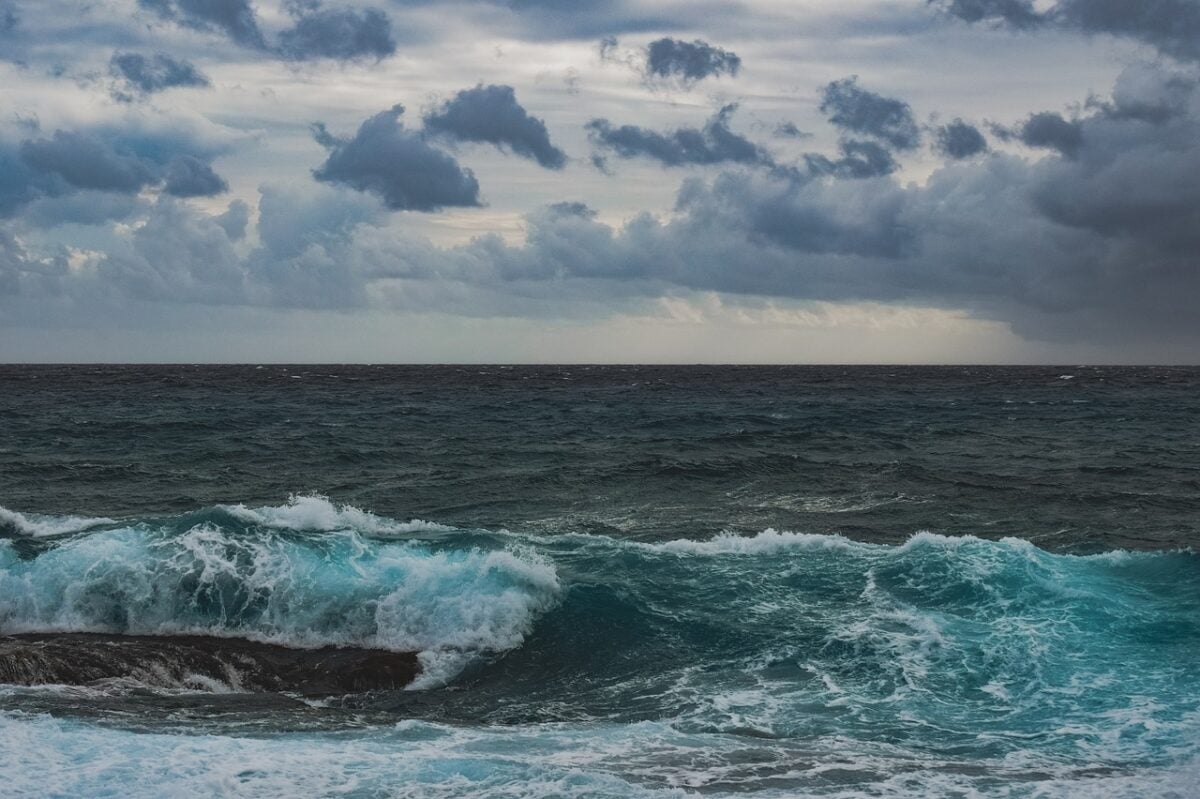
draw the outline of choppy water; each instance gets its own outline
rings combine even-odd
[[[234,668],[216,678],[161,670],[80,685],[0,686],[0,792],[23,796],[635,796],[1192,797],[1200,795],[1200,556],[1193,550],[1200,500],[1200,369],[770,368],[2,367],[0,379],[0,635],[63,632],[245,639],[290,647],[337,646],[419,653],[423,673],[409,688],[313,698],[295,693],[245,693]]]

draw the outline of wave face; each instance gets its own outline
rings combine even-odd
[[[634,796],[638,795],[891,796],[1188,796],[1200,778],[1200,555],[1189,551],[1055,555],[1016,538],[997,541],[918,534],[899,546],[858,543],[839,536],[766,531],[756,535],[640,542],[595,535],[472,530],[388,519],[311,496],[276,507],[221,506],[177,517],[105,524],[50,538],[24,534],[0,540],[0,634],[68,632],[228,636],[299,647],[334,645],[423,653],[425,690],[373,693],[303,710],[309,733],[280,733],[260,724],[253,739],[202,714],[191,725],[211,733],[179,748],[177,704],[158,722],[144,719],[137,735],[27,714],[78,698],[68,690],[7,688],[0,693],[0,774],[11,786],[53,771],[58,793],[97,794],[127,773],[131,760],[163,764],[128,791],[150,797],[164,784],[232,795],[327,794],[418,796]],[[17,766],[29,746],[44,762],[38,770]]]
[[[537,617],[557,601],[560,586],[553,567],[532,553],[511,549],[438,549],[406,542],[372,540],[366,534],[380,532],[361,511],[342,520],[330,505],[331,529],[319,533],[312,525],[291,531],[243,509],[219,508],[166,521],[115,525],[56,542],[37,551],[21,550],[18,540],[0,540],[0,632],[9,634],[57,631],[118,634],[229,636],[300,648],[338,646],[420,653],[430,681],[450,676],[473,654],[502,652],[519,645]],[[313,500],[300,498],[286,506],[294,510]],[[367,531],[354,530],[347,521],[360,522]]]

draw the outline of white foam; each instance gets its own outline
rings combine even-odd
[[[235,536],[207,523],[166,538],[140,528],[123,528],[71,540],[28,561],[19,559],[0,541],[0,628],[10,632],[87,632],[141,634],[194,634],[238,637],[301,648],[335,645],[421,653],[439,668],[429,675],[430,685],[451,678],[451,663],[463,664],[476,654],[505,651],[520,645],[538,617],[557,603],[561,586],[554,566],[533,552],[515,547],[504,550],[437,550],[406,542],[375,542],[354,532],[328,533],[305,544],[280,536]]]
[[[891,797],[898,799],[1014,799],[1019,796],[1043,799],[1190,799],[1200,781],[1200,762],[1193,759],[1153,769],[1121,769],[1103,774],[1084,761],[1076,764],[1021,758],[964,763],[891,745],[827,735],[803,741],[769,740],[682,732],[665,723],[605,724],[542,724],[467,727],[408,720],[393,726],[342,734],[292,733],[248,737],[136,733],[39,716],[0,712],[0,780],[6,797],[81,796],[163,797],[386,796],[402,799],[488,799],[672,797],[704,796],[718,798],[760,795],[793,799]]]
[[[385,518],[347,504],[335,504],[325,497],[318,495],[292,495],[285,505],[250,508],[243,504],[217,506],[242,521],[274,529],[323,532],[349,530],[372,535],[405,535],[417,532],[448,532],[456,528],[436,523],[417,519],[405,522]]]
[[[847,550],[863,546],[841,536],[790,532],[768,529],[753,536],[742,536],[729,532],[724,532],[708,540],[679,539],[659,544],[642,544],[645,548],[678,554],[703,555],[755,555],[770,554],[785,550]]]
[[[103,517],[60,516],[25,514],[0,507],[0,525],[6,525],[16,530],[19,534],[31,537],[48,537],[71,534],[100,526],[114,524],[114,520]]]

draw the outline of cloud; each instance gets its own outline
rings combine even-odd
[[[986,138],[975,126],[956,118],[948,124],[935,128],[935,149],[944,156],[958,160],[972,157],[986,151],[988,147]]]
[[[929,0],[929,3],[938,5],[947,13],[968,22],[992,21],[1005,23],[1016,28],[1032,28],[1041,24],[1045,19],[1034,7],[1032,0],[948,0]]]
[[[552,144],[545,123],[540,119],[529,115],[516,99],[514,89],[508,85],[481,85],[460,91],[454,97],[424,115],[425,130],[460,141],[488,143],[530,159],[549,169],[561,169],[566,163],[566,154]]]
[[[1134,2],[1121,2],[1117,0],[1061,0],[1049,14],[1059,23],[1089,34],[1106,34],[1133,38],[1150,44],[1166,54],[1185,60],[1200,60],[1200,3],[1195,0],[1138,0]]]
[[[383,11],[373,8],[360,9],[348,8],[327,9],[316,3],[306,3],[293,7],[296,18],[294,25],[280,34],[278,47],[285,57],[295,60],[308,60],[325,58],[345,61],[368,58],[379,60],[394,54],[396,49],[390,19]]]
[[[1200,3],[1195,0],[1140,0],[1133,2],[1118,0],[1060,0],[1040,13],[1030,0],[930,0],[949,14],[969,22],[994,22],[1020,29],[1031,29],[1047,26],[1093,35],[1101,34],[1133,39],[1151,45],[1163,53],[1185,61],[1200,60]]]
[[[648,157],[670,167],[689,165],[708,165],[728,162],[770,166],[773,162],[771,156],[759,146],[730,129],[729,121],[738,106],[731,104],[723,107],[700,128],[681,128],[664,134],[633,125],[613,126],[606,118],[595,119],[586,124],[586,128],[594,145],[601,150],[611,152],[622,158]]]
[[[1017,136],[1021,142],[1029,146],[1056,150],[1064,156],[1074,157],[1083,145],[1083,125],[1078,121],[1068,121],[1058,112],[1040,112],[1032,115],[1017,131]]]
[[[0,229],[0,297],[26,295],[57,295],[63,291],[62,280],[69,271],[65,252],[60,249],[48,256],[40,258],[31,255],[22,243],[7,230]]]
[[[103,192],[134,195],[146,190],[157,189],[182,196],[210,195],[225,190],[225,182],[211,168],[210,161],[224,148],[202,140],[194,132],[180,128],[148,128],[135,123],[121,126],[100,126],[79,130],[56,130],[49,136],[27,139],[14,146],[0,143],[0,216],[13,216],[30,203],[49,198],[63,198],[81,192]]]
[[[782,121],[774,129],[775,135],[786,138],[804,139],[811,138],[813,134],[807,132],[800,129],[794,122],[788,121]]]
[[[109,64],[110,73],[121,82],[121,88],[113,90],[113,96],[120,100],[129,101],[137,96],[152,94],[176,87],[207,87],[211,85],[210,79],[188,61],[174,58],[161,53],[148,57],[139,53],[119,52],[113,54]]]
[[[0,35],[8,34],[16,29],[20,21],[20,17],[18,12],[18,8],[13,0],[0,0]]]
[[[1108,98],[1084,105],[1067,123],[1079,131],[1072,151],[1055,146],[1036,156],[1001,152],[944,163],[922,183],[904,182],[876,167],[856,176],[850,166],[805,170],[763,165],[758,158],[716,160],[724,169],[685,180],[668,215],[638,214],[612,227],[573,196],[528,214],[521,244],[487,233],[458,246],[435,246],[385,209],[449,204],[411,199],[409,180],[460,188],[464,173],[450,157],[401,125],[398,107],[368,120],[354,136],[340,137],[319,127],[316,136],[330,152],[323,183],[261,189],[256,236],[244,237],[252,215],[240,206],[212,215],[166,195],[132,210],[137,216],[103,253],[65,256],[51,241],[13,235],[25,219],[19,215],[5,223],[8,246],[0,246],[0,282],[10,295],[76,298],[118,309],[132,298],[169,302],[291,307],[403,309],[475,315],[557,315],[617,313],[641,303],[696,292],[787,301],[888,303],[965,310],[975,318],[1002,321],[1024,336],[1057,341],[1200,340],[1200,269],[1200,183],[1200,91],[1194,74],[1145,65],[1127,69]],[[17,211],[58,201],[45,192],[72,187],[60,173],[35,170],[14,147],[0,150],[0,198],[18,197]],[[893,153],[886,140],[848,138],[829,164]],[[133,152],[113,136],[88,131],[120,156]],[[430,153],[449,162],[429,182]],[[671,151],[672,134],[660,134],[653,146]],[[463,204],[478,204],[473,182]],[[1020,137],[1036,114],[1014,127]]]
[[[44,196],[32,201],[22,212],[19,222],[22,226],[47,229],[62,225],[76,225],[95,226],[126,219],[144,209],[144,201],[136,195],[84,190],[61,196]]]
[[[24,141],[20,146],[20,158],[32,169],[40,173],[53,176],[74,188],[125,193],[135,193],[158,180],[159,176],[151,163],[133,153],[117,151],[111,144],[96,137],[71,131],[56,130],[50,138]]]
[[[163,18],[194,29],[221,32],[237,43],[247,47],[265,49],[266,43],[250,0],[138,0],[139,5]]]
[[[289,186],[265,185],[260,188],[258,231],[260,239],[267,251],[277,258],[288,258],[296,256],[315,245],[327,249],[339,242],[348,240],[353,231],[361,225],[380,221],[385,212],[380,203],[371,196],[333,187],[322,186],[315,190]]]
[[[821,92],[820,110],[827,115],[831,123],[842,129],[856,134],[873,136],[900,150],[910,150],[916,148],[920,141],[920,130],[916,122],[911,108],[907,103],[871,92],[860,87],[855,76],[828,83]]]
[[[736,54],[698,39],[691,42],[665,37],[649,43],[646,52],[646,72],[649,77],[680,80],[685,83],[692,83],[710,77],[725,75],[736,76],[741,68],[741,58]]]
[[[347,7],[325,8],[319,0],[285,0],[284,8],[293,18],[291,26],[279,31],[277,45],[269,43],[250,0],[138,0],[139,5],[162,18],[193,29],[222,33],[239,45],[292,61],[327,59],[342,61],[365,59],[379,60],[394,54],[396,48],[390,17],[381,9]]]
[[[250,217],[250,206],[243,200],[234,200],[229,205],[226,211],[214,218],[215,223],[223,229],[229,240],[235,242],[244,238],[246,233]]]
[[[842,178],[857,179],[887,175],[897,170],[899,166],[889,150],[876,142],[863,140],[844,139],[838,143],[842,157],[836,160],[817,154],[805,154],[805,161],[810,171],[817,175],[828,175]]]
[[[168,194],[178,197],[212,196],[223,193],[228,190],[228,184],[212,168],[210,164],[191,155],[180,155],[172,159],[167,165],[164,177],[165,182],[164,191]]]
[[[450,206],[480,206],[479,185],[472,172],[461,167],[452,156],[430,145],[421,134],[405,129],[400,119],[404,112],[403,106],[397,105],[366,120],[351,139],[333,137],[320,122],[314,126],[314,138],[330,151],[327,161],[313,173],[318,181],[340,184],[377,195],[393,210],[435,211]]]

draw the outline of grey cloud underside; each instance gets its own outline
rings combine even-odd
[[[167,165],[165,173],[164,192],[179,197],[197,197],[218,195],[228,190],[228,183],[214,171],[211,165],[193,156],[183,155],[174,158]]]
[[[950,0],[946,3],[942,0],[927,0],[932,4],[940,5],[947,13],[968,22],[999,21],[1017,28],[1032,28],[1041,25],[1044,19],[1034,6],[1031,0]]]
[[[461,167],[451,155],[431,145],[421,133],[408,130],[402,124],[403,106],[397,105],[366,120],[352,138],[336,138],[320,123],[314,126],[314,138],[330,151],[326,162],[312,174],[319,181],[339,184],[377,195],[391,210],[433,211],[452,206],[467,207],[480,205],[478,182],[470,170]]]
[[[1054,149],[1066,157],[1074,157],[1083,145],[1083,123],[1077,120],[1068,120],[1056,112],[1040,112],[1032,115],[1016,132],[1016,137],[1027,146]]]
[[[30,204],[48,198],[61,198],[88,191],[135,195],[145,189],[160,188],[167,193],[179,196],[210,196],[227,190],[226,182],[214,172],[210,162],[218,152],[180,133],[98,129],[94,131],[54,131],[50,136],[25,140],[14,146],[0,143],[0,216],[13,216]]]
[[[365,58],[381,59],[393,55],[396,49],[390,18],[379,9],[369,8],[360,10],[350,8],[330,9],[311,6],[299,13],[293,27],[280,33],[280,50],[286,57],[297,60],[324,58],[339,60],[351,60]]]
[[[853,76],[826,84],[821,93],[820,110],[826,114],[832,124],[850,133],[875,137],[891,147],[902,150],[912,150],[920,144],[920,129],[908,104],[900,100],[886,97],[864,89],[858,84],[857,77]]]
[[[1094,35],[1101,34],[1129,38],[1149,44],[1166,54],[1184,60],[1200,60],[1200,0],[1060,0],[1044,11],[1039,11],[1030,0],[930,0],[949,14],[969,22],[995,22],[1021,29],[1053,27]]]
[[[138,0],[139,6],[156,14],[160,17],[194,29],[221,32],[237,43],[247,47],[262,49],[267,45],[250,0]]]
[[[548,169],[561,169],[566,163],[566,154],[551,143],[549,133],[543,120],[532,116],[518,103],[512,87],[499,85],[480,85],[460,92],[425,115],[424,124],[426,130],[458,141],[487,143],[533,160]]]
[[[110,72],[120,83],[120,87],[114,89],[113,94],[116,99],[128,101],[138,96],[151,94],[178,87],[207,87],[211,85],[210,79],[188,61],[158,53],[148,56],[139,53],[117,52],[110,59]]]
[[[956,119],[946,125],[940,126],[935,130],[935,147],[937,151],[947,157],[954,159],[963,159],[972,157],[987,151],[988,147],[987,140],[978,128],[960,119]]]
[[[674,78],[686,82],[694,82],[710,77],[725,75],[736,76],[741,68],[741,58],[736,54],[698,39],[691,42],[666,37],[650,42],[646,51],[646,71],[649,76],[660,78]]]
[[[102,140],[87,135],[58,130],[49,138],[24,141],[19,148],[20,159],[32,170],[76,188],[127,193],[135,193],[159,179],[153,164],[135,154],[119,152]]]
[[[727,105],[722,108],[700,128],[681,128],[665,133],[661,133],[634,125],[615,126],[606,119],[594,119],[586,125],[591,141],[602,152],[609,152],[626,159],[640,157],[650,158],[670,167],[727,163],[767,166],[774,164],[770,154],[745,137],[730,130],[729,123],[737,105]]]
[[[211,217],[168,198],[160,199],[133,237],[85,270],[66,271],[54,252],[35,258],[12,240],[4,251],[3,283],[11,294],[66,293],[178,301],[342,308],[377,306],[465,313],[565,313],[566,299],[611,304],[695,290],[807,300],[900,302],[968,309],[977,316],[1009,321],[1020,334],[1041,338],[1106,340],[1174,334],[1200,337],[1200,263],[1200,185],[1191,177],[1200,173],[1200,92],[1193,78],[1142,68],[1126,72],[1111,98],[1077,119],[1082,136],[1072,158],[1052,149],[1034,161],[1003,153],[953,163],[935,172],[925,185],[901,184],[887,175],[848,180],[787,170],[735,167],[709,180],[685,180],[669,220],[642,213],[617,230],[603,223],[582,203],[560,203],[529,215],[521,246],[488,234],[459,247],[439,248],[418,237],[396,234],[369,195],[326,190],[311,197],[267,188],[259,205],[258,248],[243,255],[233,246],[245,209]],[[375,154],[413,145],[393,110],[369,120],[352,140],[337,139],[327,170],[346,165],[337,155]],[[1145,97],[1174,99],[1168,113],[1145,114]],[[387,188],[367,188],[386,201]]]
[[[838,143],[841,154],[839,159],[832,159],[820,154],[805,154],[805,162],[810,172],[815,175],[827,175],[851,179],[859,179],[887,175],[897,171],[899,165],[889,150],[876,142],[862,140],[844,139]]]
[[[362,59],[382,59],[394,54],[396,48],[390,16],[378,8],[326,7],[317,0],[300,0],[285,4],[293,19],[291,26],[278,32],[278,43],[272,46],[262,28],[254,5],[248,0],[137,0],[140,6],[162,18],[193,29],[221,33],[239,45],[289,60],[299,61],[323,59],[346,61]]]

